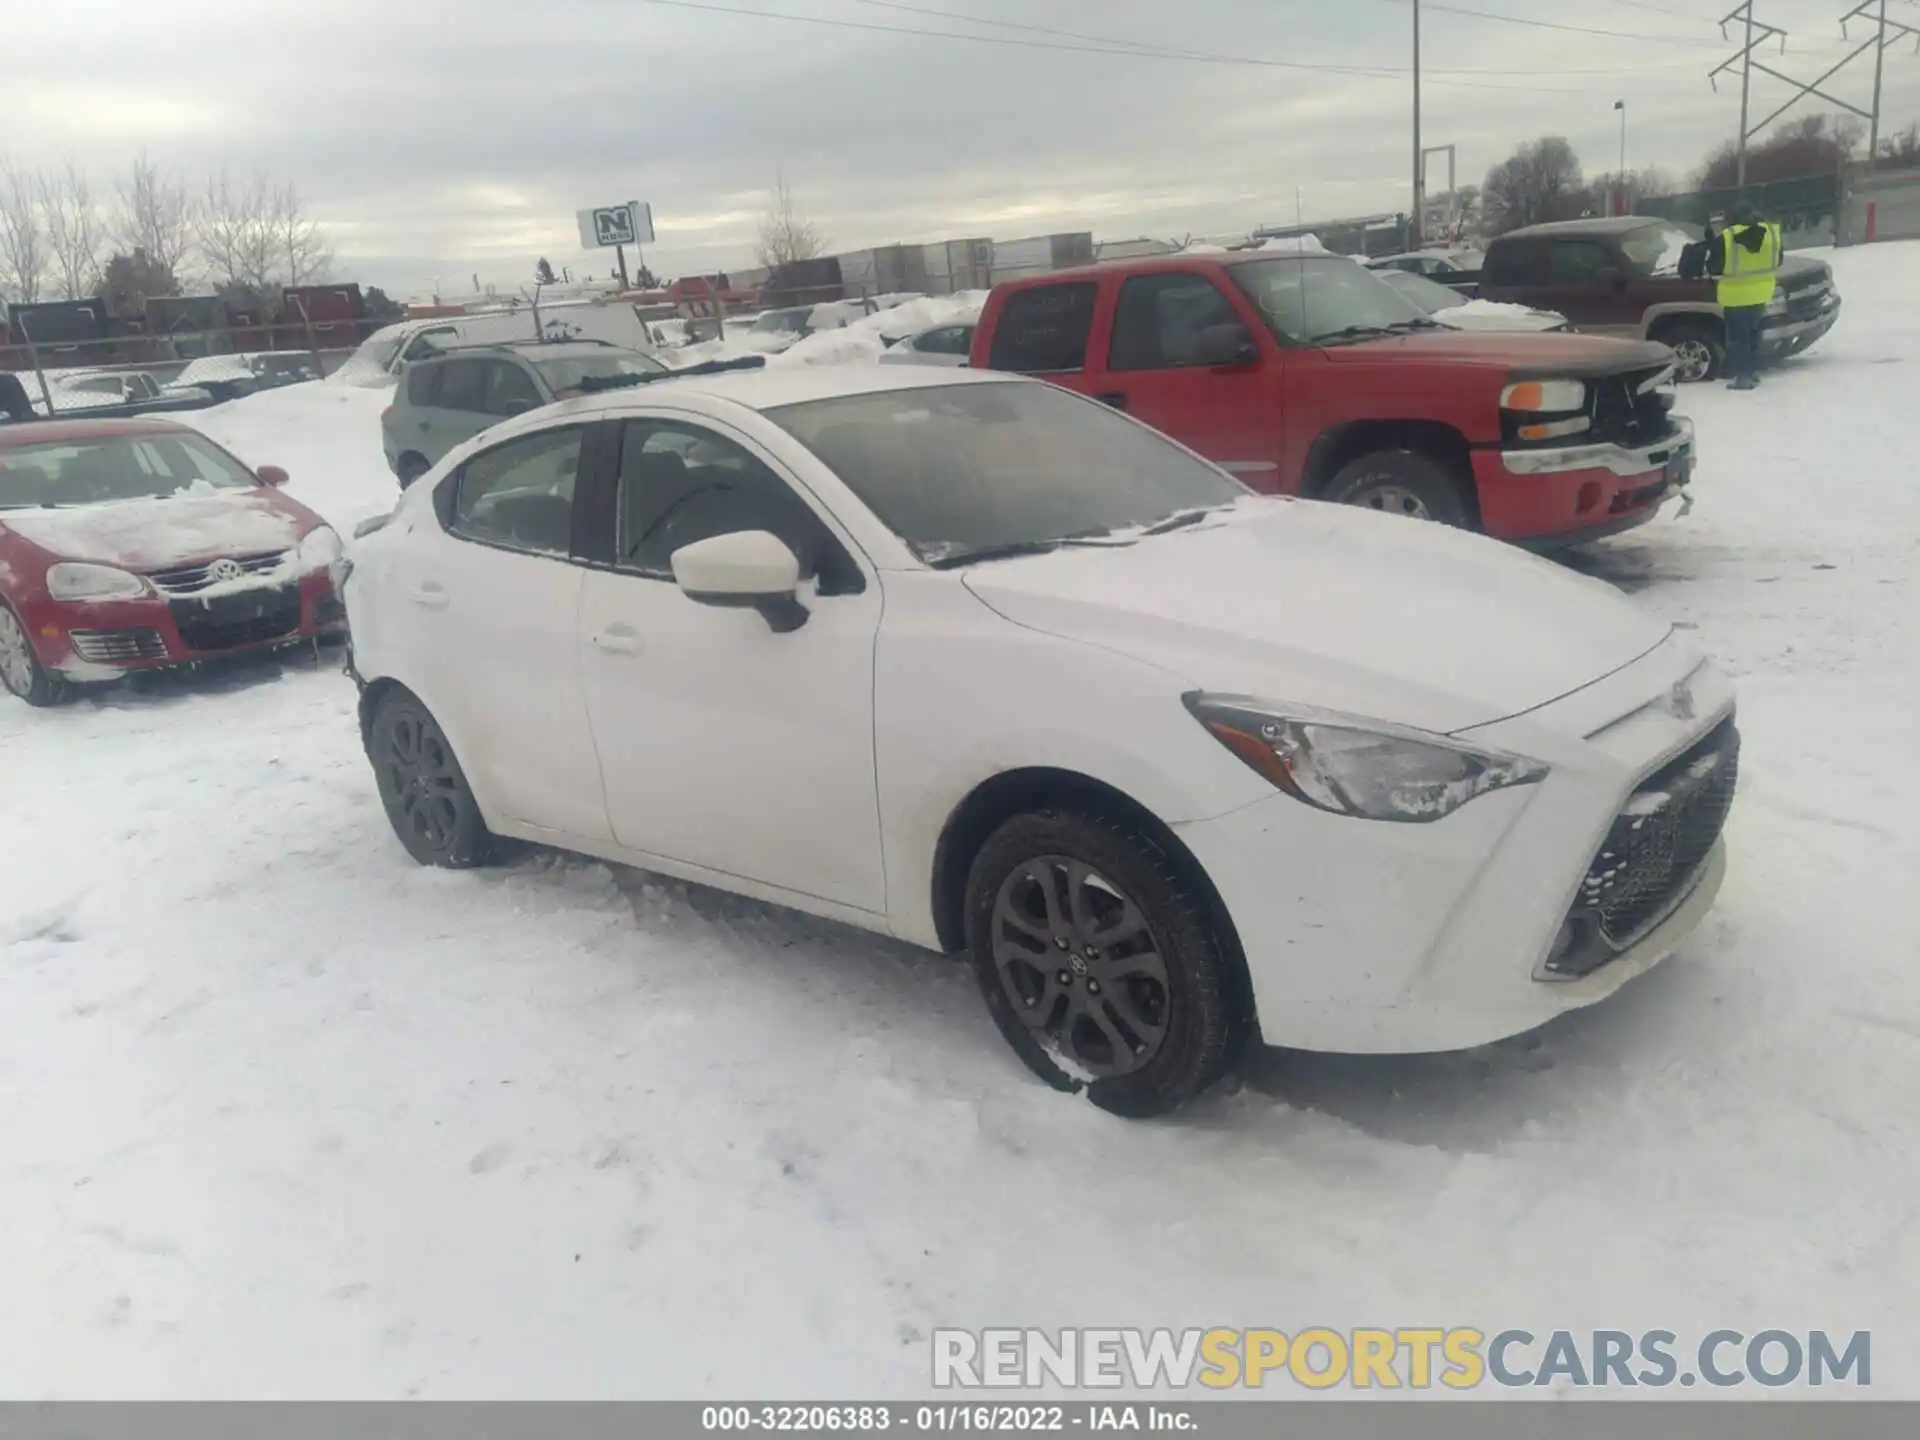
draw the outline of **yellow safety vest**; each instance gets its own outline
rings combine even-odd
[[[1783,248],[1781,227],[1775,223],[1762,224],[1767,240],[1756,253],[1739,244],[1738,235],[1749,226],[1732,226],[1719,237],[1723,250],[1723,270],[1717,286],[1717,301],[1723,307],[1765,306],[1773,296]]]

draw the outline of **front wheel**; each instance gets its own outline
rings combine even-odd
[[[1137,1118],[1170,1112],[1199,1095],[1223,1074],[1245,1029],[1227,954],[1202,902],[1161,847],[1139,825],[1097,812],[1049,808],[1012,817],[988,839],[971,866],[966,897],[966,938],[977,981],[998,1028],[1029,1068],[1058,1090],[1085,1090],[1093,1103],[1115,1114]]]
[[[1726,353],[1724,335],[1718,327],[1703,321],[1691,321],[1668,326],[1656,332],[1652,338],[1670,347],[1676,355],[1675,378],[1679,383],[1699,383],[1713,380],[1724,372]]]
[[[47,670],[40,662],[22,622],[9,605],[0,601],[0,681],[10,693],[36,707],[50,707],[69,697],[70,688],[61,677]]]
[[[366,750],[375,772],[382,803],[396,834],[416,862],[444,868],[470,868],[488,863],[496,846],[449,741],[427,709],[410,694],[396,689],[381,701],[370,729]]]
[[[1439,460],[1410,449],[1390,449],[1369,453],[1347,463],[1333,476],[1322,496],[1326,500],[1459,527],[1470,525],[1470,512],[1453,474]]]

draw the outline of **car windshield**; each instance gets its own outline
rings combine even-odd
[[[752,327],[754,331],[765,333],[796,333],[804,330],[812,311],[812,306],[793,309],[779,310],[766,312],[759,316]]]
[[[1429,315],[1466,304],[1466,298],[1459,292],[1424,276],[1402,271],[1378,271],[1381,281],[1413,302]]]
[[[638,352],[610,349],[603,352],[582,356],[534,359],[532,363],[556,396],[577,390],[585,379],[664,373],[667,367],[653,358]]]
[[[866,506],[930,565],[956,565],[1010,550],[1043,549],[1070,541],[1123,536],[1189,511],[1230,504],[1249,493],[1238,482],[1153,432],[1103,407],[1042,383],[1014,382],[904,389],[798,403],[765,412],[835,471]]]
[[[1676,223],[1669,223],[1637,229],[1621,237],[1620,248],[1631,269],[1643,276],[1677,275],[1684,249],[1701,237]]]
[[[1391,287],[1378,274],[1345,257],[1287,258],[1254,260],[1230,266],[1229,273],[1257,307],[1282,343],[1318,345],[1343,343],[1430,327],[1435,324],[1420,307]]]
[[[0,509],[55,508],[255,487],[259,482],[239,462],[199,436],[183,433],[159,433],[46,443],[0,450]]]

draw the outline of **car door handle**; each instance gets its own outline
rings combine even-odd
[[[1093,396],[1097,401],[1116,409],[1124,411],[1128,406],[1127,396],[1122,392],[1105,392]]]
[[[414,586],[409,592],[409,598],[416,604],[427,609],[445,609],[450,601],[444,588],[436,582],[429,581]]]
[[[640,652],[639,636],[629,626],[617,625],[592,635],[591,640],[595,647],[610,655],[633,656]]]

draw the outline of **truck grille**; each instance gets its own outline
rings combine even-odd
[[[99,663],[123,663],[168,658],[165,643],[157,631],[149,628],[106,630],[73,630],[68,633],[74,651],[84,660]]]
[[[188,600],[174,601],[171,610],[183,643],[196,652],[218,652],[266,642],[290,635],[300,627],[301,601],[297,584],[216,598],[212,602]]]
[[[1555,979],[1577,979],[1592,973],[1645,936],[1678,905],[1693,888],[1723,830],[1738,778],[1739,734],[1730,716],[1694,747],[1641,784],[1616,819],[1583,880],[1573,906],[1543,969]]]
[[[1595,442],[1616,444],[1636,450],[1666,437],[1673,430],[1670,415],[1674,392],[1658,384],[1673,367],[1655,366],[1597,379],[1592,435]]]
[[[162,592],[169,595],[191,595],[206,589],[217,583],[247,575],[260,575],[277,569],[288,559],[290,552],[278,551],[256,555],[232,557],[230,562],[218,560],[205,564],[149,573],[147,578]],[[213,573],[216,568],[223,568],[229,564],[238,568],[235,574],[218,576]]]

